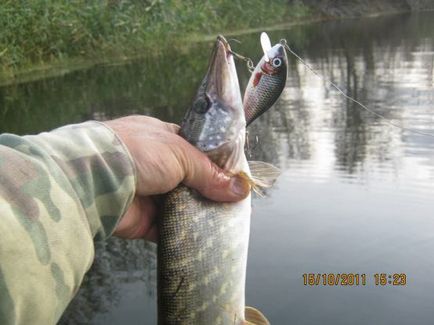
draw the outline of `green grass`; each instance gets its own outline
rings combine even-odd
[[[75,0],[68,1],[54,0],[2,0],[0,4],[0,79],[12,78],[23,71],[42,69],[52,66],[58,66],[65,62],[99,61],[103,58],[124,58],[161,50],[168,44],[181,44],[187,40],[204,35],[262,26],[268,26],[309,16],[309,9],[296,1],[289,4],[287,0],[264,1],[260,0],[218,0],[214,1],[180,0]]]

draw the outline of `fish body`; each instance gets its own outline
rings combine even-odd
[[[206,200],[193,190],[183,186],[178,186],[166,200],[162,219],[169,215],[163,222],[160,233],[160,237],[170,236],[171,240],[167,240],[164,246],[158,248],[159,252],[158,261],[160,270],[159,281],[159,324],[245,324],[244,310],[245,306],[244,296],[245,278],[250,222],[250,197],[233,204],[226,203],[221,204]]]
[[[255,68],[250,78],[244,95],[243,102],[246,120],[248,125],[265,112],[264,107],[270,108],[274,104],[281,94],[286,84],[288,61],[285,49],[282,44],[277,44],[271,47],[268,37],[264,32],[261,36],[261,40],[264,52],[264,55]]]
[[[233,203],[219,203],[208,200],[192,189],[181,185],[167,195],[162,208],[162,215],[159,219],[158,264],[158,323],[166,325],[179,324],[199,325],[220,324],[236,325],[245,324],[269,324],[260,312],[252,308],[245,308],[245,287],[247,256],[250,226],[251,200],[250,195],[242,201]],[[228,172],[242,175],[248,179],[251,175],[244,151],[246,123],[237,75],[229,44],[223,37],[218,36],[208,70],[191,107],[187,112],[181,126],[180,135],[207,155],[217,165]]]
[[[250,195],[239,203],[217,203],[204,198],[194,190],[181,185],[169,194],[166,198],[159,227],[158,262],[159,279],[158,290],[159,324],[244,324],[244,298],[245,276],[251,212]],[[207,154],[214,162],[227,171],[250,173],[244,152],[245,132],[245,120],[238,80],[232,55],[228,52],[229,46],[223,38],[218,38],[208,72],[199,89],[195,100],[182,123],[180,134],[199,149]]]

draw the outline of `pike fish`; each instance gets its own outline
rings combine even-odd
[[[217,203],[204,198],[197,192],[181,184],[166,196],[162,209],[162,215],[159,219],[158,264],[158,323],[166,325],[179,324],[199,325],[228,324],[232,325],[251,324],[269,324],[263,314],[251,307],[245,307],[245,286],[247,255],[250,225],[251,197],[235,203]],[[230,47],[223,36],[219,36],[215,44],[208,71],[197,92],[196,96],[181,125],[180,135],[203,152],[220,167],[230,173],[240,175],[252,184],[270,185],[278,175],[277,169],[269,164],[256,162],[251,170],[244,154],[246,120],[235,65]]]
[[[248,125],[261,115],[274,104],[281,94],[286,84],[288,61],[285,49],[282,44],[277,44],[271,47],[271,41],[265,32],[261,34],[261,43],[264,55],[252,73],[245,92],[243,101],[245,114]]]

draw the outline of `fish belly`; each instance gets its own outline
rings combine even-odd
[[[234,203],[218,203],[205,199],[193,190],[181,185],[168,194],[164,204],[159,227],[158,260],[158,304],[159,324],[242,324],[244,319],[245,295],[245,280],[250,223],[251,203],[250,195],[245,200]]]

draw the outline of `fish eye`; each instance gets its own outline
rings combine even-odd
[[[272,62],[273,66],[276,67],[276,68],[281,66],[282,62],[283,61],[279,58],[274,58]]]
[[[204,97],[200,97],[195,101],[194,106],[194,110],[198,113],[206,113],[208,110],[210,106],[210,102],[207,96],[202,96]]]

